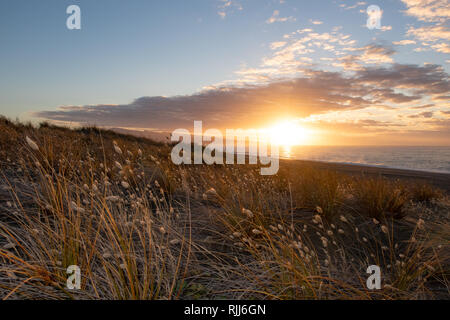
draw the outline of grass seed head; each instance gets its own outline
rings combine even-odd
[[[35,151],[39,151],[39,148],[37,144],[31,139],[27,136],[26,137],[26,141],[30,148]]]
[[[123,153],[121,149],[118,145],[114,145],[114,149],[117,154],[122,155]]]
[[[253,212],[250,210],[243,208],[242,211],[243,215],[244,214],[249,218],[253,218],[254,216]]]

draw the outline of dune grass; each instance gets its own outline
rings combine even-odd
[[[256,166],[175,166],[170,161],[170,146],[145,139],[128,136],[96,128],[66,129],[45,123],[38,127],[0,119],[0,298],[5,299],[347,299],[436,299],[449,298],[449,200],[445,193],[429,185],[388,180],[384,178],[354,177],[306,166],[299,168],[284,162],[276,176],[261,176]],[[366,288],[367,267],[374,264],[381,267],[383,288],[379,291]],[[70,265],[80,266],[82,276],[81,290],[66,289],[67,269]]]

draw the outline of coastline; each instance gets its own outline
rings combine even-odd
[[[382,176],[391,179],[397,179],[415,182],[426,182],[445,191],[448,194],[450,194],[450,173],[445,173],[407,169],[400,169],[396,168],[382,167],[360,164],[355,164],[331,162],[306,160],[295,160],[281,159],[279,163],[298,167],[300,168],[305,166],[335,171],[341,173],[352,175],[369,176],[373,177],[378,176]]]

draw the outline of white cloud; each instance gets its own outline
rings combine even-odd
[[[445,40],[450,41],[450,30],[442,25],[435,25],[433,26],[425,26],[417,28],[412,27],[411,26],[407,32],[407,35],[416,37],[418,39],[424,41],[431,41],[433,42],[441,40]]]
[[[244,8],[242,6],[238,1],[234,0],[219,0],[221,4],[220,4],[218,8],[220,10],[217,12],[219,16],[223,19],[225,19],[227,15],[227,13],[234,10],[234,9],[241,10]]]
[[[266,20],[266,23],[271,24],[277,22],[285,22],[289,21],[291,22],[296,21],[296,18],[292,17],[293,16],[285,17],[280,17],[280,13],[278,10],[274,10],[273,14],[272,15],[269,19]]]
[[[323,22],[318,20],[314,20],[310,19],[309,21],[311,21],[309,22],[315,25],[319,25],[323,24]]]
[[[431,46],[435,51],[443,53],[450,54],[450,45],[447,43],[438,43],[440,44],[435,44]]]
[[[399,41],[394,41],[393,44],[396,45],[407,45],[416,44],[416,41],[412,40],[403,40]]]
[[[340,7],[346,9],[344,10],[349,10],[354,9],[358,7],[363,6],[367,4],[366,2],[360,1],[361,2],[356,2],[356,3],[352,5],[348,5],[344,3],[343,3],[339,5]]]
[[[428,26],[424,26],[416,28],[411,26],[407,32],[407,36],[412,36],[417,39],[422,41],[422,47],[416,48],[414,51],[418,52],[427,51],[431,48],[437,52],[446,53],[450,53],[450,47],[448,43],[450,40],[450,29],[445,26],[438,24],[439,25]]]
[[[300,34],[308,32],[313,32],[313,29],[307,28],[303,29],[301,29],[297,30],[297,33]]]
[[[286,42],[285,41],[281,41],[279,42],[275,42],[271,43],[270,48],[273,50],[281,48],[285,46],[286,44]]]
[[[405,4],[407,8],[405,12],[407,15],[416,17],[419,21],[434,22],[443,22],[450,18],[450,4],[449,0],[400,0]]]

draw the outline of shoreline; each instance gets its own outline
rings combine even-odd
[[[450,175],[449,171],[430,170],[424,169],[416,169],[400,167],[393,167],[382,165],[371,164],[351,162],[342,162],[336,161],[318,160],[301,159],[289,158],[281,158],[280,156],[280,161],[286,160],[290,161],[294,161],[315,162],[329,164],[344,165],[357,166],[368,167],[372,167],[378,169],[389,169],[409,171],[413,171],[421,173],[430,173],[439,174]]]
[[[392,179],[408,180],[412,182],[416,181],[429,183],[443,190],[448,194],[450,194],[450,173],[446,173],[427,171],[423,171],[411,169],[405,169],[382,167],[360,164],[343,163],[307,160],[285,159],[280,159],[280,163],[284,164],[285,163],[290,165],[302,167],[303,166],[309,166],[321,169],[333,170],[334,171],[351,175],[372,176],[381,176]]]

